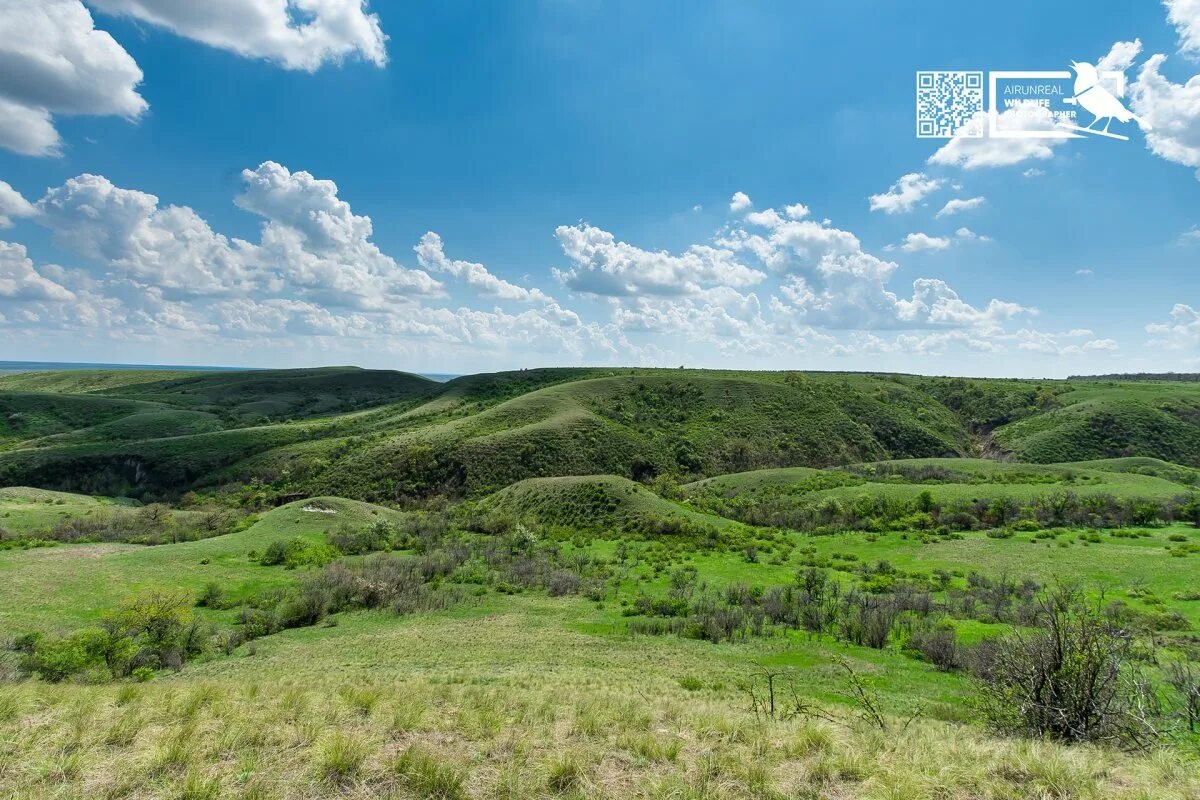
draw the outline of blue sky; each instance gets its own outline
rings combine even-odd
[[[1055,375],[1090,372],[1200,369],[1200,303],[1194,271],[1200,248],[1200,76],[1200,2],[976,3],[609,2],[401,3],[390,0],[219,0],[183,12],[169,0],[0,0],[0,358],[291,366],[332,363],[442,372],[573,364],[892,370],[942,374]],[[1150,126],[1117,125],[1131,140],[985,141],[956,148],[914,135],[914,72],[922,69],[1055,70],[1104,59],[1126,70],[1129,106]]]

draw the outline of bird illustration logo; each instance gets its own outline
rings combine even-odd
[[[1073,88],[1074,96],[1064,99],[1064,102],[1078,105],[1093,115],[1095,119],[1086,127],[1063,125],[1071,129],[1125,140],[1129,138],[1109,132],[1109,127],[1114,119],[1123,123],[1133,120],[1143,129],[1149,130],[1149,125],[1143,120],[1128,109],[1119,98],[1102,85],[1099,72],[1092,63],[1071,61],[1071,65],[1076,74]],[[1104,125],[1102,129],[1095,128],[1103,119]]]

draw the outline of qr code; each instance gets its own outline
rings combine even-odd
[[[979,138],[983,136],[982,114],[983,108],[983,71],[921,71],[917,73],[916,92],[917,138],[947,138],[958,137]]]

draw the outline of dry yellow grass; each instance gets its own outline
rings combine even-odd
[[[627,686],[580,687],[557,679],[541,680],[531,671],[527,686],[443,682],[429,676],[365,686],[331,680],[315,684],[166,681],[160,684],[92,687],[27,685],[5,687],[0,709],[0,795],[17,800],[55,798],[442,798],[898,798],[1200,798],[1200,769],[1183,754],[1166,752],[1136,757],[1095,749],[993,739],[971,728],[926,720],[888,731],[810,721],[759,722],[724,698],[679,690],[650,698]],[[361,693],[369,690],[373,701],[363,704]]]

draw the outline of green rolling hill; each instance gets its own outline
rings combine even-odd
[[[322,369],[186,373],[85,370],[19,374],[0,378],[0,485],[27,485],[97,494],[170,497],[189,489],[216,491],[253,480],[281,497],[330,493],[377,502],[434,495],[481,496],[527,478],[607,474],[643,481],[667,474],[683,482],[748,471],[828,467],[893,459],[979,457],[1044,464],[1118,458],[1147,458],[1200,467],[1200,386],[1194,383],[1108,380],[1033,381],[933,378],[906,375],[593,368],[540,369],[466,376],[442,384],[402,372],[337,367]],[[1131,462],[1127,472],[1155,472]]]

